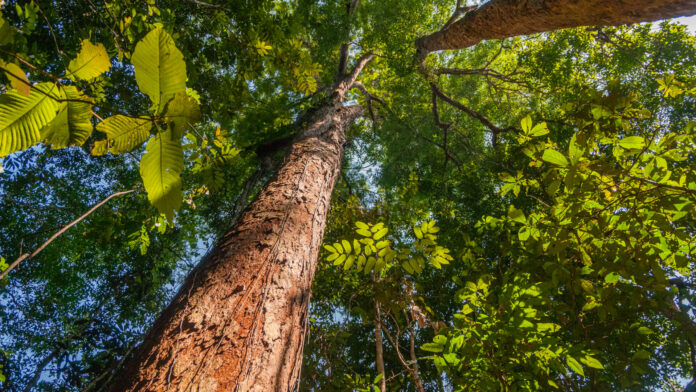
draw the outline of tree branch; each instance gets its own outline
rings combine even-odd
[[[0,280],[4,279],[9,273],[11,271],[19,265],[19,263],[26,259],[30,259],[34,257],[39,253],[47,246],[71,227],[78,223],[84,219],[113,198],[134,192],[135,192],[134,188],[133,190],[118,192],[112,194],[94,206],[85,213],[58,231],[54,234],[38,248],[31,253],[25,253],[20,256],[4,271],[0,272]]]
[[[501,128],[495,125],[486,117],[474,110],[453,99],[442,92],[440,88],[432,81],[430,84],[434,95],[446,102],[457,109],[476,119],[487,128],[488,128],[493,135],[493,145],[497,145],[497,138],[499,134],[515,130],[514,127]]]

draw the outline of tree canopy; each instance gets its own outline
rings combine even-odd
[[[366,111],[346,132],[345,157],[331,203],[307,324],[299,391],[506,391],[547,390],[600,391],[679,391],[696,387],[696,171],[696,36],[677,20],[622,26],[589,26],[486,36],[462,46],[416,44],[433,33],[462,28],[459,21],[476,18],[487,6],[452,0],[248,0],[228,1],[35,0],[0,2],[0,384],[7,391],[107,391],[162,309],[170,302],[187,275],[276,173],[302,120],[330,96],[338,71],[362,70],[344,99]]]

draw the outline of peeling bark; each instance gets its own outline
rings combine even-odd
[[[257,198],[242,214],[237,222],[218,242],[211,252],[190,275],[172,302],[155,323],[141,346],[116,379],[112,392],[139,391],[295,391],[300,371],[306,322],[312,282],[333,188],[341,168],[345,129],[364,111],[360,106],[342,107],[343,92],[339,92],[337,99],[309,115],[305,121],[305,126],[275,178],[264,187]]]
[[[467,48],[475,45],[484,40],[505,38],[581,26],[614,26],[691,15],[696,13],[696,1],[692,0],[492,0],[467,13],[460,19],[450,24],[441,30],[417,40],[416,45],[423,59],[428,53],[435,51]]]

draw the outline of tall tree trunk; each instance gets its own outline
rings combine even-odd
[[[172,302],[154,324],[139,349],[123,370],[112,388],[112,392],[135,391],[291,391],[295,389],[300,370],[311,287],[333,188],[341,167],[345,129],[364,111],[358,106],[342,107],[343,95],[352,82],[342,87],[332,102],[316,110],[304,122],[305,126],[275,178],[264,187],[255,201],[246,209],[237,222],[218,242],[206,259],[194,269]]]
[[[375,330],[374,330],[376,345],[376,361],[377,373],[382,375],[380,382],[380,392],[386,392],[386,379],[384,362],[383,349],[382,326],[381,315],[381,311],[379,303],[375,298],[374,303],[374,313]]]
[[[416,43],[422,57],[433,51],[467,48],[487,39],[498,39],[581,26],[612,26],[684,16],[696,13],[696,1],[692,0],[492,0],[468,13],[462,18],[435,33],[418,39]]]

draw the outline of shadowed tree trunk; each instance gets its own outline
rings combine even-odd
[[[135,391],[293,391],[299,377],[311,287],[334,184],[340,172],[346,129],[365,111],[359,106],[343,106],[344,95],[350,89],[364,66],[373,57],[369,55],[360,59],[351,75],[341,74],[334,86],[331,100],[297,122],[303,125],[276,177],[264,187],[257,198],[242,214],[236,223],[218,242],[207,257],[193,270],[172,302],[157,320],[134,355],[116,379],[112,392]]]
[[[505,38],[581,26],[612,26],[684,16],[696,13],[696,1],[692,0],[492,0],[468,12],[461,19],[449,24],[441,30],[430,35],[418,39],[416,45],[423,57],[429,52],[470,47],[484,40]]]

